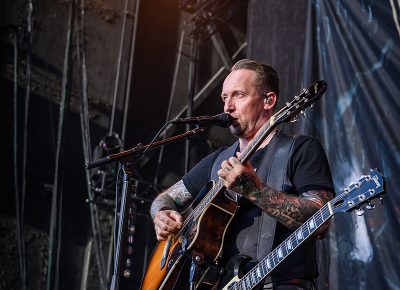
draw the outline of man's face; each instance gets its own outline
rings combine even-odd
[[[231,72],[226,78],[223,85],[221,96],[224,103],[224,112],[228,113],[237,120],[229,127],[232,134],[240,138],[248,139],[253,137],[259,129],[268,119],[269,113],[265,106],[264,97],[259,94],[256,85],[256,73],[251,70],[240,69]]]

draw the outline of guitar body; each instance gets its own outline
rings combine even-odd
[[[170,285],[164,281],[167,275],[170,277],[169,281],[173,281],[175,276],[177,277],[181,268],[182,268],[183,261],[178,260],[174,262],[174,267],[168,267],[168,265],[172,260],[171,258],[173,253],[177,253],[181,247],[181,242],[172,240],[173,245],[168,247],[168,241],[159,241],[154,250],[147,266],[146,272],[142,282],[141,289],[145,290],[166,289],[172,289],[173,285]],[[165,264],[162,266],[163,256],[167,259]],[[160,288],[162,285],[166,287],[171,286],[171,288]]]
[[[227,228],[233,218],[237,208],[237,203],[221,193],[214,198],[214,199],[205,209],[192,229],[194,229],[192,241],[189,246],[189,250],[196,250],[202,253],[206,257],[209,262],[215,262],[218,258],[222,250],[223,242]]]
[[[178,240],[172,239],[170,247],[167,241],[162,241],[158,243],[149,261],[141,287],[142,290],[157,290],[155,289],[166,290],[173,289],[176,282],[179,278],[183,267],[188,258],[187,251],[193,251],[200,254],[202,261],[208,263],[216,261],[220,255],[226,230],[232,219],[237,208],[237,203],[221,193],[215,197],[213,201],[207,206],[198,219],[189,221],[189,225]],[[197,289],[204,289],[205,286],[197,285]],[[185,270],[182,275],[190,275]],[[166,261],[162,267],[163,256]]]

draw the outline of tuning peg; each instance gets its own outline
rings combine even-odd
[[[301,110],[301,116],[304,118],[306,118],[306,114],[304,110]]]
[[[372,202],[368,202],[368,204],[366,206],[367,209],[370,210],[374,209],[375,207],[375,206]]]
[[[356,209],[356,213],[358,216],[362,216],[364,214],[364,210],[360,209],[362,208],[357,208],[359,209]]]
[[[314,108],[315,104],[313,104],[315,103],[311,104],[309,108],[310,108],[311,112]]]
[[[381,204],[383,204],[383,197],[381,195],[379,198]]]
[[[295,117],[291,120],[291,123],[297,123],[298,121],[298,117],[297,116]]]

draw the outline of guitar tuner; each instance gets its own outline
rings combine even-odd
[[[303,118],[306,118],[306,114],[304,110],[300,110],[302,111],[300,113]]]
[[[356,212],[357,216],[362,216],[365,212],[365,211],[359,208],[355,210],[357,211]]]
[[[374,209],[375,207],[375,206],[372,202],[368,202],[368,204],[366,206],[367,209],[370,210]]]
[[[366,196],[363,194],[361,194],[358,196],[360,201],[362,201],[366,200]]]

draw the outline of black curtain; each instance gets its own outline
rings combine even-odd
[[[299,90],[318,79],[325,79],[328,84],[328,90],[308,117],[294,126],[290,126],[290,130],[317,136],[325,147],[331,165],[336,191],[343,189],[373,168],[378,167],[386,177],[387,189],[383,206],[376,202],[376,208],[359,217],[353,213],[342,213],[334,216],[329,234],[319,245],[319,270],[318,289],[400,289],[400,256],[397,252],[400,247],[400,196],[399,192],[400,182],[400,138],[396,130],[400,122],[400,63],[399,59],[400,27],[400,9],[398,1],[345,0],[307,1],[259,1],[250,1],[248,37],[248,56],[273,64],[281,75],[282,96],[280,104]]]

